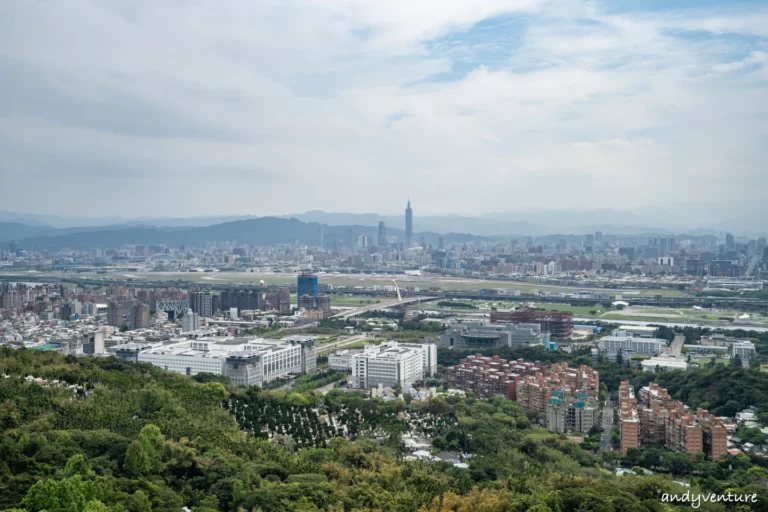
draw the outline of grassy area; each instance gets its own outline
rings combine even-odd
[[[657,323],[672,322],[689,322],[690,319],[682,317],[678,319],[673,318],[669,318],[649,316],[629,316],[616,313],[609,313],[595,318],[601,320],[634,321],[659,322]]]
[[[607,310],[600,305],[596,306],[572,306],[568,304],[535,303],[535,307],[544,309],[550,311],[570,312],[577,316],[594,317],[596,318]],[[591,311],[597,311],[597,314],[590,314]]]
[[[693,363],[701,365],[705,365],[711,361],[711,358],[701,358],[697,359],[691,359],[691,363]],[[716,359],[716,363],[726,365],[730,363],[730,359]]]
[[[352,307],[360,307],[376,303],[387,304],[385,303],[395,302],[395,299],[385,298],[378,298],[354,296],[338,295],[331,295],[331,306]]]

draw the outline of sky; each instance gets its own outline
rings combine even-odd
[[[0,189],[3,210],[88,216],[187,216],[229,214],[270,215],[312,210],[401,213],[409,196],[417,213],[473,215],[499,211],[686,208],[718,213],[740,202],[761,202],[768,187],[768,2],[739,3],[728,0],[629,1],[525,0],[314,1],[90,0],[35,1],[0,2]]]

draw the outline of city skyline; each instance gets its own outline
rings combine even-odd
[[[419,212],[472,214],[531,209],[582,209],[591,203],[610,209],[662,207],[675,213],[693,208],[715,217],[733,213],[722,192],[742,202],[757,201],[768,183],[763,167],[768,146],[762,120],[767,112],[765,31],[768,9],[763,3],[686,2],[671,8],[656,2],[640,6],[624,3],[521,0],[470,7],[462,3],[391,3],[367,8],[332,2],[275,4],[231,3],[228,9],[178,3],[123,5],[114,1],[91,5],[15,3],[5,7],[0,18],[1,75],[0,106],[0,188],[8,190],[3,209],[55,213],[71,209],[74,197],[87,197],[89,211],[160,216],[293,214],[285,194],[309,210],[386,211],[404,188],[419,194]],[[377,194],[357,193],[375,188]]]

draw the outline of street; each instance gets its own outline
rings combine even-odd
[[[613,449],[611,441],[611,432],[613,425],[613,407],[611,406],[610,397],[607,397],[605,406],[603,412],[602,426],[603,430],[601,437],[600,450],[601,452],[612,451]]]
[[[346,345],[352,344],[356,342],[361,341],[369,340],[373,343],[373,338],[371,338],[365,334],[356,335],[345,337],[334,342],[329,343],[322,345],[317,346],[316,351],[318,355],[323,354],[329,353],[341,348]]]
[[[685,336],[681,335],[676,335],[673,341],[670,346],[670,354],[673,356],[680,356],[683,345],[685,341]]]

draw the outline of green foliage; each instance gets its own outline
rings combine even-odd
[[[93,489],[84,482],[80,476],[78,475],[60,481],[49,479],[38,481],[30,488],[22,503],[25,508],[32,511],[65,512],[79,512],[84,510],[89,499],[94,493]]]
[[[680,487],[661,476],[614,477],[598,468],[598,460],[592,454],[600,433],[592,432],[582,448],[537,426],[538,419],[502,396],[489,401],[455,397],[410,402],[366,400],[364,394],[334,390],[322,397],[311,393],[233,389],[229,395],[224,383],[209,378],[198,381],[144,365],[130,364],[108,358],[65,358],[58,354],[0,349],[0,369],[10,377],[0,380],[0,400],[10,425],[0,438],[0,508],[31,512],[177,511],[186,505],[197,512],[252,510],[269,511],[471,511],[555,510],[566,512],[593,510],[661,511],[660,493],[680,491]],[[742,456],[713,464],[672,454],[640,451],[629,454],[627,462],[687,475],[695,488],[713,492],[755,490],[760,498],[758,505],[765,508],[768,471]],[[401,435],[407,431],[432,439],[436,449],[472,455],[465,470],[444,462],[430,463],[403,460]],[[83,385],[84,392],[25,382],[26,374]],[[542,352],[540,359],[565,357]],[[729,372],[746,370],[725,368]]]
[[[126,452],[124,462],[124,466],[128,473],[135,477],[143,476],[148,474],[152,468],[152,460],[149,453],[145,449],[143,444],[139,441],[135,439],[129,446]]]
[[[436,306],[443,307],[451,308],[468,309],[477,309],[477,306],[471,303],[462,302],[456,301],[439,301]]]
[[[684,372],[663,372],[652,377],[659,385],[666,388],[672,396],[693,408],[704,407],[715,415],[732,417],[737,413],[751,406],[757,406],[760,416],[768,416],[768,374],[761,372],[728,365],[715,365],[711,368],[695,369]],[[632,379],[635,386],[645,386],[651,379],[641,373]]]

